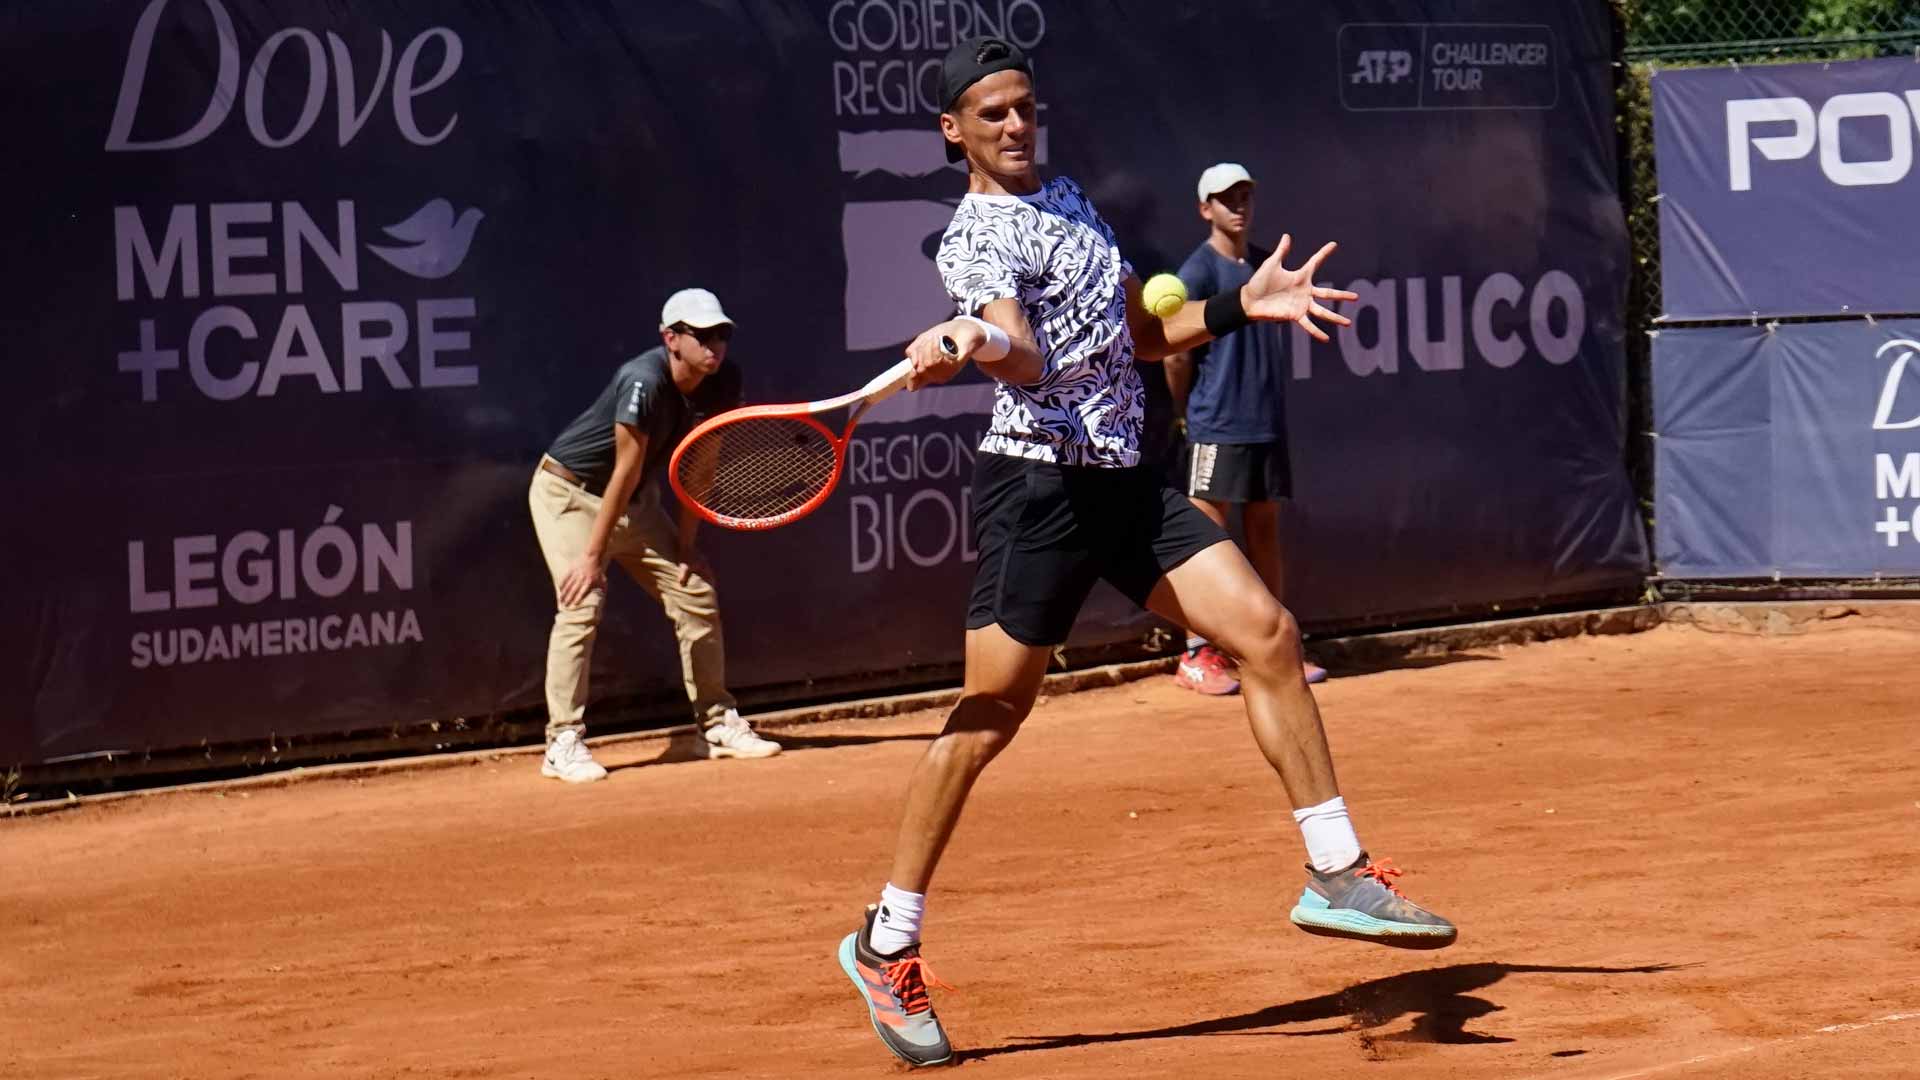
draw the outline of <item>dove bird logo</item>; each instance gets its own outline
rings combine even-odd
[[[455,215],[453,205],[445,198],[434,198],[402,222],[385,227],[382,231],[395,240],[405,242],[400,245],[366,244],[370,252],[393,267],[416,278],[431,280],[443,278],[458,270],[467,256],[476,228],[485,215],[479,208],[470,208]]]

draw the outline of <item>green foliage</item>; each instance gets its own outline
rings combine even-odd
[[[1854,37],[1863,35],[1920,31],[1920,8],[1910,0],[1615,0],[1626,24],[1629,48],[1640,47],[1812,37]]]
[[[1920,7],[1907,0],[1808,0],[1801,21],[1800,34],[1804,36],[1840,36],[1874,32],[1920,31]]]
[[[1614,0],[1626,29],[1627,50],[1709,42],[1755,42],[1785,38],[1847,38],[1920,32],[1920,7],[1910,0]]]

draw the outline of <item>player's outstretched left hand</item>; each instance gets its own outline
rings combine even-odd
[[[1272,254],[1261,265],[1241,291],[1243,309],[1250,318],[1265,321],[1297,322],[1317,341],[1326,342],[1331,339],[1313,320],[1318,319],[1333,325],[1350,326],[1350,319],[1323,305],[1319,301],[1349,301],[1359,299],[1356,293],[1313,284],[1314,276],[1325,259],[1336,250],[1337,244],[1329,241],[1298,269],[1289,270],[1281,264],[1292,242],[1289,234],[1283,235]]]

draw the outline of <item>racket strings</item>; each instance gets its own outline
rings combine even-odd
[[[680,455],[677,478],[686,496],[716,515],[748,521],[773,519],[805,505],[827,487],[834,474],[836,447],[830,438],[813,424],[793,417],[750,417],[710,429],[691,442]]]

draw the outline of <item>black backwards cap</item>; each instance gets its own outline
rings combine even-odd
[[[1010,41],[992,36],[980,36],[958,43],[947,52],[942,62],[942,112],[949,112],[968,88],[987,76],[1003,71],[1017,70],[1032,78],[1032,69],[1024,52]],[[958,144],[946,142],[946,159],[952,163],[962,160],[965,152]]]

